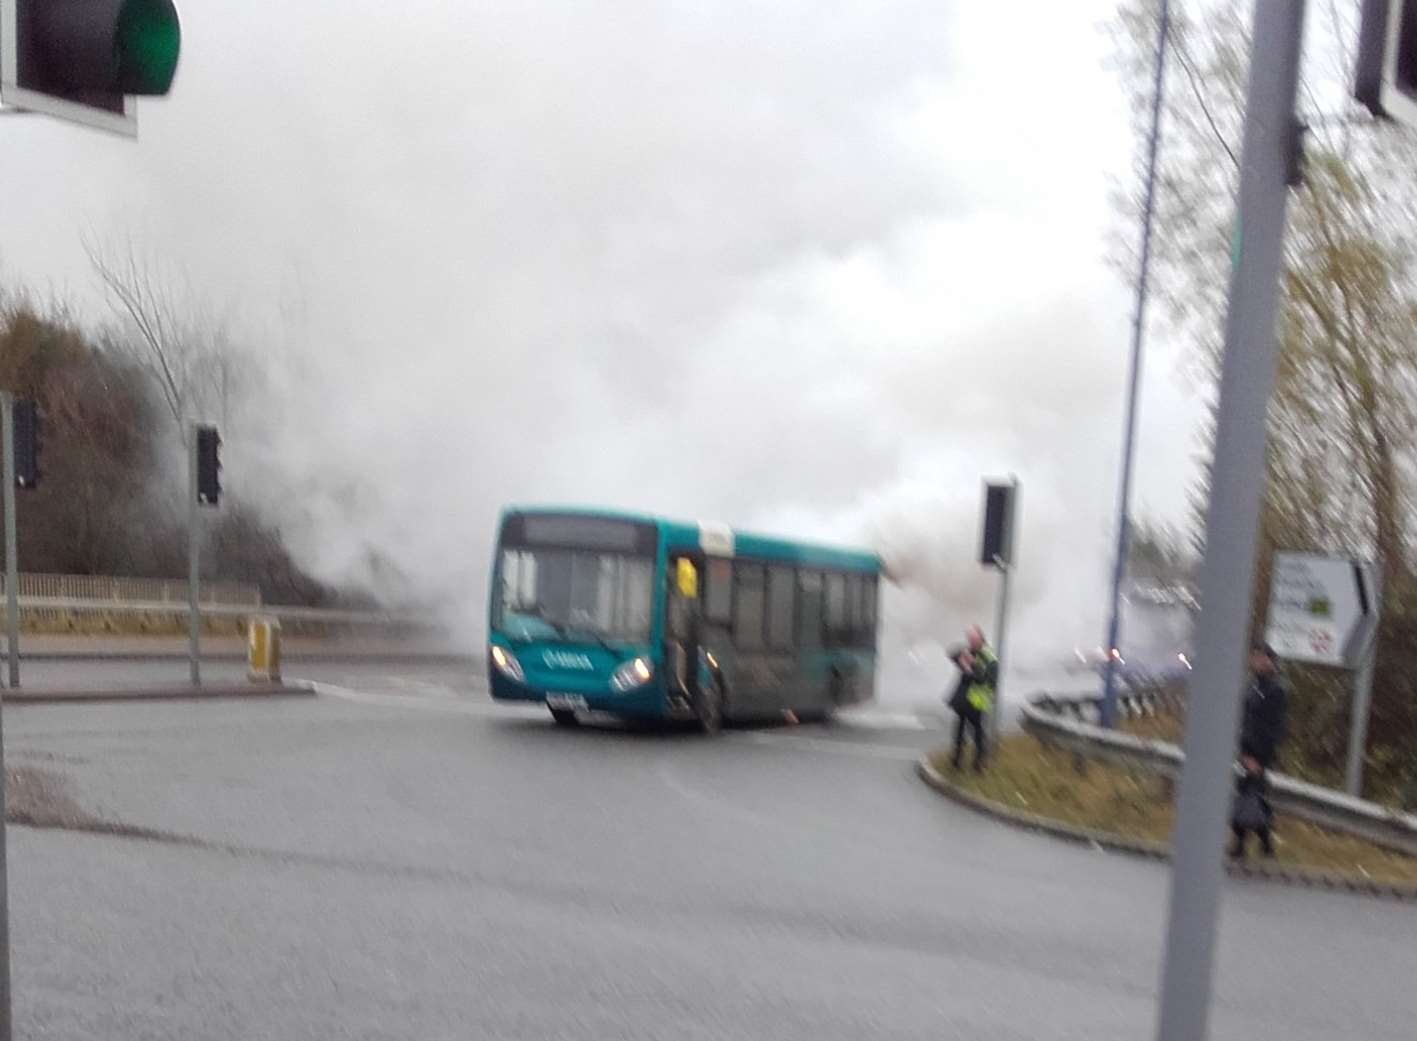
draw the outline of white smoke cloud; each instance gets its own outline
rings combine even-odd
[[[479,641],[495,516],[504,502],[597,503],[877,545],[909,560],[916,581],[886,602],[892,646],[925,654],[977,618],[992,626],[993,580],[974,563],[981,478],[1016,472],[1024,483],[1015,618],[1018,647],[1041,656],[1095,639],[1106,556],[1115,478],[1128,297],[1101,264],[1107,180],[1128,162],[1123,104],[1101,62],[1109,0],[1018,8],[895,0],[856,5],[784,4],[450,5],[434,0],[289,4],[262,3],[184,9],[184,60],[172,99],[143,106],[139,145],[37,121],[11,121],[7,192],[0,196],[7,273],[60,286],[93,315],[100,313],[77,241],[81,229],[118,229],[173,260],[251,346],[266,387],[226,446],[226,484],[279,522],[300,561],[320,577],[447,609],[465,643]],[[1191,413],[1161,364],[1149,384],[1141,506],[1175,511],[1189,466]]]

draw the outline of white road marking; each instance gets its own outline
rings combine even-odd
[[[339,698],[353,703],[403,709],[462,714],[482,718],[514,718],[545,719],[545,709],[538,705],[505,705],[491,702],[420,699],[411,696],[361,691],[328,683],[318,682],[312,684],[317,694]],[[800,751],[825,752],[841,755],[901,762],[918,760],[925,752],[920,748],[821,738],[791,732],[753,731],[734,731],[724,735],[727,739],[792,748]]]
[[[461,714],[480,717],[523,718],[546,718],[545,708],[537,705],[504,705],[492,702],[421,699],[407,695],[387,694],[364,691],[322,682],[311,684],[318,695],[335,697],[355,703],[405,709]]]
[[[846,712],[839,712],[835,717],[835,722],[844,726],[862,729],[883,730],[895,729],[900,730],[923,730],[936,728],[916,713]]]
[[[915,761],[925,753],[923,749],[911,747],[885,745],[810,737],[777,732],[758,732],[748,731],[736,733],[732,736],[755,743],[779,745],[810,751],[824,751],[844,755],[899,761]]]

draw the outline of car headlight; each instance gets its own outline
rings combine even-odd
[[[525,676],[522,668],[515,656],[501,646],[493,645],[490,650],[490,656],[498,671],[514,681],[525,682]]]
[[[610,682],[611,687],[617,691],[624,692],[641,686],[648,682],[653,676],[653,666],[646,658],[638,657],[619,666],[612,675]]]

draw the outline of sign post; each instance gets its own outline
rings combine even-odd
[[[1281,658],[1307,663],[1353,670],[1357,673],[1345,771],[1345,790],[1356,797],[1360,793],[1379,616],[1378,582],[1374,567],[1345,558],[1310,553],[1282,552],[1275,555],[1265,638]]]

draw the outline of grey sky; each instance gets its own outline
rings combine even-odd
[[[1111,2],[612,3],[189,3],[183,4],[184,54],[172,97],[141,104],[139,143],[33,118],[3,120],[7,190],[0,194],[0,272],[6,280],[62,291],[86,314],[102,314],[78,235],[127,236],[180,272],[275,375],[281,391],[261,405],[262,439],[228,443],[228,481],[282,520],[304,563],[329,578],[360,578],[371,547],[395,560],[415,590],[455,600],[475,619],[497,506],[513,500],[592,501],[816,534],[879,539],[920,560],[939,599],[895,605],[906,642],[935,626],[953,629],[989,602],[971,564],[981,475],[1016,471],[1026,484],[1022,618],[1039,643],[1094,639],[1100,583],[1114,498],[1130,293],[1102,264],[1108,176],[1126,173],[1130,150],[1119,86],[1102,66]],[[1160,514],[1183,511],[1196,408],[1164,350],[1149,362],[1138,504]]]

